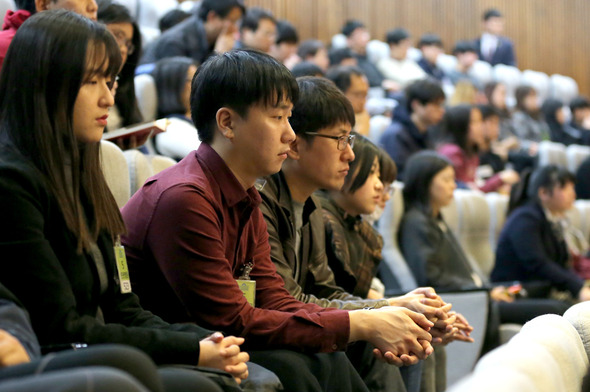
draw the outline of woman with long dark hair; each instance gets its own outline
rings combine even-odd
[[[79,341],[91,345],[101,343],[120,343],[133,346],[145,352],[158,364],[182,363],[215,367],[228,371],[238,379],[246,376],[247,354],[238,352],[242,338],[224,337],[194,325],[171,325],[141,307],[138,297],[132,293],[119,237],[125,230],[122,218],[100,168],[99,147],[109,108],[114,104],[111,89],[121,63],[119,48],[111,33],[102,25],[68,11],[44,11],[28,19],[17,33],[9,49],[0,77],[0,252],[0,276],[3,284],[19,299],[30,314],[33,328],[42,345],[60,345]],[[197,372],[190,372],[191,377],[204,378]]]
[[[97,18],[99,22],[104,23],[115,38],[121,53],[122,61],[121,68],[118,72],[115,99],[115,105],[111,108],[107,122],[107,129],[113,131],[119,128],[142,122],[143,118],[137,104],[135,93],[134,75],[141,53],[141,35],[138,27],[125,6],[115,3],[110,0],[98,0],[98,9]]]
[[[516,106],[512,119],[512,128],[519,141],[522,148],[529,151],[530,155],[536,155],[538,148],[538,143],[544,140],[550,140],[548,124],[544,120],[541,111],[536,90],[530,86],[523,85],[518,87],[515,92]]]
[[[459,105],[446,109],[441,126],[441,139],[437,148],[438,152],[449,159],[453,165],[459,187],[478,189],[484,192],[496,191],[504,185],[510,185],[518,181],[519,177],[517,173],[512,170],[504,170],[486,180],[482,184],[477,182],[476,173],[479,163],[479,151],[485,144],[481,112],[477,107],[470,105]]]

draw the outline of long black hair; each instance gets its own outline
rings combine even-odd
[[[124,225],[115,201],[102,174],[99,159],[99,143],[79,145],[74,134],[73,125],[74,105],[80,89],[84,81],[98,74],[114,80],[121,63],[119,48],[111,33],[102,25],[69,11],[57,10],[37,13],[28,19],[18,30],[8,50],[0,78],[0,143],[15,150],[31,162],[39,171],[47,187],[55,197],[68,227],[77,238],[79,250],[88,248],[91,241],[96,239],[100,230],[106,229],[113,236],[124,232]],[[86,199],[92,210],[87,222],[80,203],[81,199]],[[71,173],[67,168],[71,164]]]
[[[126,126],[137,123],[142,122],[143,118],[137,104],[134,81],[135,69],[137,67],[141,53],[141,35],[138,27],[125,6],[115,3],[110,0],[97,0],[98,5],[97,20],[102,23],[106,24],[125,23],[130,23],[133,28],[133,32],[132,43],[134,47],[133,53],[129,54],[125,63],[119,74],[118,87],[115,99],[115,103],[122,120],[122,126]]]
[[[165,117],[174,114],[185,114],[188,110],[182,101],[182,96],[185,86],[187,86],[187,72],[190,67],[197,64],[191,58],[183,57],[171,57],[162,59],[158,61],[152,74],[155,82],[158,96],[158,118]]]
[[[474,106],[466,104],[461,104],[446,109],[440,128],[441,130],[440,143],[453,143],[458,145],[468,155],[472,155],[478,152],[478,146],[468,143],[468,137],[472,110],[475,109],[480,110]]]
[[[430,188],[433,178],[440,172],[448,167],[453,167],[452,163],[445,157],[433,151],[421,151],[411,156],[407,162],[404,174],[404,183],[403,194],[405,209],[406,211],[415,207],[430,217],[432,210],[430,200]]]
[[[355,155],[355,159],[349,163],[349,171],[345,178],[344,184],[341,190],[345,193],[353,193],[364,185],[371,172],[376,158],[379,159],[379,151],[378,147],[365,137],[355,132],[351,132],[355,137],[353,151]]]

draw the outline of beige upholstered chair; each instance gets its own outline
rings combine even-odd
[[[124,154],[118,146],[113,143],[106,141],[101,141],[100,150],[100,157],[101,165],[107,184],[115,199],[119,208],[123,207],[130,197],[130,182],[127,162]]]

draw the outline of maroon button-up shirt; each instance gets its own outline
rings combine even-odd
[[[229,334],[245,336],[247,349],[287,348],[311,352],[327,352],[345,349],[349,335],[349,317],[347,311],[323,308],[295,300],[287,291],[271,260],[266,224],[258,207],[262,199],[255,188],[244,190],[224,161],[208,144],[203,143],[199,148],[177,164],[153,177],[132,197],[121,211],[129,232],[123,238],[131,274],[133,290],[138,293],[143,305],[166,319],[177,321],[192,321]],[[235,282],[245,264],[252,262],[253,266],[250,276],[256,283],[256,307],[250,306]]]

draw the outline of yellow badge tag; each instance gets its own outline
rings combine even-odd
[[[252,307],[256,307],[255,306],[256,282],[254,280],[250,280],[236,279],[236,281],[245,298]]]
[[[130,276],[126,259],[126,256],[124,248],[120,242],[120,238],[117,238],[116,245],[115,243],[114,249],[119,280],[120,280],[121,293],[128,293],[132,292],[130,280]]]

